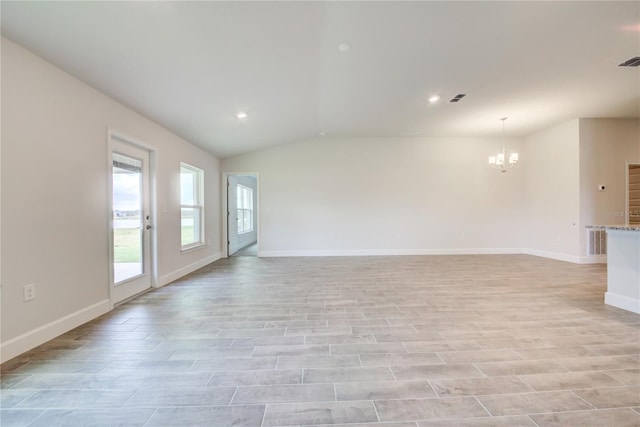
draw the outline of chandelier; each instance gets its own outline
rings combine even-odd
[[[503,173],[505,173],[510,169],[517,163],[519,158],[517,153],[511,153],[508,157],[508,164],[504,161],[507,159],[505,147],[503,138],[503,147],[502,152],[494,156],[489,156],[489,163],[491,167]],[[502,122],[502,133],[504,138],[505,121],[507,120],[507,117],[499,118]]]

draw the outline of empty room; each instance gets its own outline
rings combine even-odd
[[[0,284],[0,424],[4,426],[244,426],[249,427],[640,426],[640,1],[497,2],[491,1],[201,1],[115,2],[1,1]]]

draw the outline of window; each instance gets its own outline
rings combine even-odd
[[[246,233],[253,231],[253,190],[238,183],[236,192],[237,198],[237,218],[238,234]]]
[[[203,171],[195,167],[181,163],[180,174],[181,204],[181,245],[182,249],[187,249],[204,244],[204,223],[203,188]]]

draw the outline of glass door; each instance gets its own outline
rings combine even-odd
[[[112,209],[112,243],[111,247],[112,263],[112,303],[116,303],[130,297],[147,289],[151,286],[150,263],[150,253],[151,221],[149,205],[149,152],[112,136],[111,141],[112,152],[111,157]]]

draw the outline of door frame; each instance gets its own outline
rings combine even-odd
[[[114,262],[113,243],[113,181],[111,176],[112,164],[112,155],[113,151],[112,140],[114,138],[118,139],[139,149],[147,151],[149,155],[149,206],[151,218],[150,223],[152,227],[149,231],[149,248],[150,246],[149,267],[150,288],[158,288],[157,247],[157,201],[156,197],[157,189],[157,154],[156,149],[145,143],[137,139],[120,132],[107,127],[107,169],[108,173],[107,186],[107,219],[108,253],[108,289],[111,308],[124,301],[114,301],[114,283],[113,266]]]
[[[256,178],[256,192],[257,190],[256,200],[257,210],[255,223],[258,229],[256,234],[257,250],[257,257],[260,257],[260,244],[262,231],[261,220],[261,199],[260,178],[258,172],[223,172],[221,181],[222,189],[222,217],[224,223],[222,229],[223,257],[228,258],[229,254],[228,225],[229,225],[228,194],[228,178],[231,176],[252,176]]]

